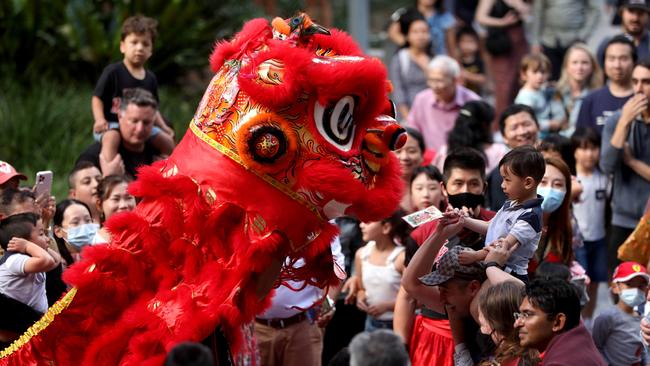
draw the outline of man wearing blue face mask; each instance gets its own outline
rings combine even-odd
[[[648,284],[650,278],[644,266],[635,262],[624,262],[615,269],[611,289],[613,293],[620,297],[616,307],[603,312],[595,319],[592,333],[595,344],[610,365],[639,365],[643,360],[643,347],[641,339],[639,322],[642,316],[635,311],[636,307],[644,303],[646,299]]]

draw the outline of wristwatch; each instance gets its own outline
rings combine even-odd
[[[503,266],[497,262],[493,261],[485,263],[484,264],[484,269],[486,269],[490,267],[496,267],[500,269],[503,269]]]

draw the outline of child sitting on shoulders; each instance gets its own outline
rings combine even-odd
[[[35,213],[23,213],[10,216],[0,222],[0,246],[6,251],[0,260],[0,292],[6,296],[24,303],[40,313],[46,313],[48,306],[46,294],[46,272],[53,270],[61,261],[59,254],[48,248],[48,238],[45,233],[41,219]]]
[[[460,216],[464,226],[469,229],[478,233],[486,235],[486,248],[476,251],[468,249],[459,254],[459,262],[464,265],[484,260],[489,250],[489,246],[505,247],[513,252],[506,264],[505,271],[525,282],[528,282],[528,262],[535,252],[541,236],[542,226],[542,213],[541,204],[544,199],[537,195],[537,187],[544,175],[546,166],[543,156],[533,146],[522,146],[512,150],[503,157],[499,164],[499,171],[503,178],[502,188],[508,199],[492,220],[488,222],[471,218],[464,212],[460,210],[444,213],[448,216]]]
[[[120,51],[124,56],[122,61],[107,66],[103,71],[93,93],[91,104],[94,121],[93,129],[95,140],[101,143],[101,156],[108,162],[113,161],[117,156],[121,140],[119,129],[118,116],[120,101],[126,91],[131,89],[142,88],[152,93],[158,102],[157,79],[153,73],[145,68],[145,63],[152,56],[154,40],[157,34],[157,22],[153,19],[139,15],[125,19],[122,29],[120,47]],[[174,147],[173,130],[167,126],[160,113],[156,112],[153,129],[149,137],[152,145],[164,156],[170,155]]]

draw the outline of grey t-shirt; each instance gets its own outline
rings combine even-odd
[[[577,177],[583,188],[578,201],[573,203],[573,211],[578,223],[582,236],[585,241],[596,241],[604,238],[606,234],[605,227],[606,226],[605,217],[607,198],[609,194],[609,177],[597,170],[595,170],[592,175],[588,176],[578,174]]]
[[[612,224],[625,228],[634,229],[643,215],[647,201],[650,196],[650,182],[635,172],[623,162],[623,150],[615,148],[610,144],[620,115],[619,111],[606,120],[602,135],[600,163],[602,171],[607,174],[613,174],[612,207]],[[626,142],[630,148],[633,156],[646,164],[650,164],[650,124],[634,120],[631,124]]]
[[[594,321],[593,325],[592,334],[595,344],[607,362],[611,365],[631,365],[643,361],[643,347],[640,334],[640,324],[641,316],[626,314],[617,307],[602,312]]]

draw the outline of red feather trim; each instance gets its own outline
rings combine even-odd
[[[242,30],[229,42],[217,42],[213,51],[210,57],[210,64],[212,71],[216,73],[221,67],[225,61],[232,59],[243,52],[251,52],[260,47],[265,39],[272,38],[272,30],[267,20],[262,18],[258,18],[249,21],[245,24]]]

